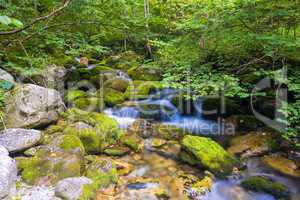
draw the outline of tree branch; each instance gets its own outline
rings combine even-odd
[[[43,21],[51,17],[58,15],[61,11],[67,7],[68,7],[72,0],[64,0],[64,4],[60,7],[48,14],[48,15],[40,17],[35,19],[29,24],[20,29],[18,29],[6,32],[0,32],[0,35],[11,35],[16,34],[25,30],[31,27],[35,24],[41,21]]]

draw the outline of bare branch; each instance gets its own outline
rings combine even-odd
[[[40,17],[35,19],[29,24],[20,29],[18,29],[6,32],[0,32],[0,35],[9,35],[16,34],[25,30],[31,27],[35,24],[39,22],[47,19],[51,17],[56,16],[64,9],[69,6],[69,5],[71,2],[71,0],[64,0],[64,4],[60,7],[48,14],[48,15]]]

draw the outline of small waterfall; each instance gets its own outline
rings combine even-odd
[[[134,122],[134,120],[140,117],[141,118],[156,120],[168,125],[173,125],[186,130],[190,132],[195,133],[208,134],[219,133],[219,127],[217,123],[204,119],[202,115],[202,99],[198,99],[194,104],[196,112],[194,114],[186,115],[181,114],[176,106],[172,103],[172,99],[178,92],[177,90],[169,89],[163,89],[156,92],[152,94],[145,100],[138,100],[135,107],[131,107],[115,108],[106,110],[107,114],[108,113],[117,120],[121,122],[121,127],[125,127],[130,125],[130,122]]]
[[[130,81],[132,81],[132,80],[129,75],[121,70],[118,70],[117,73],[117,77],[123,79]]]

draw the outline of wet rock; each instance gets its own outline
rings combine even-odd
[[[0,145],[0,156],[8,156],[9,154],[8,150],[4,147],[5,146]]]
[[[187,131],[184,130],[177,127],[173,125],[157,124],[156,124],[154,129],[155,131],[155,136],[166,140],[181,140],[187,132]]]
[[[237,160],[217,143],[211,139],[203,137],[193,136],[188,135],[183,138],[182,145],[184,151],[193,157],[197,164],[211,171],[215,174],[220,175],[229,175],[232,171],[235,166],[239,164]]]
[[[152,124],[147,121],[147,120],[142,119],[138,119],[128,128],[128,132],[131,134],[135,134],[140,136],[144,138],[148,138],[152,136],[153,134]]]
[[[5,108],[4,119],[5,123],[8,128],[31,128],[44,126],[50,124],[58,119],[58,113],[64,110],[64,105],[59,93],[56,90],[44,88],[36,85],[30,84],[26,84],[18,86],[8,94],[5,104]]]
[[[16,191],[17,171],[17,166],[16,161],[6,155],[0,155],[0,199],[2,199],[6,200],[10,199],[14,196]]]
[[[0,80],[2,80],[7,81],[11,83],[16,84],[15,80],[13,76],[7,72],[1,69],[0,70]]]
[[[23,180],[27,183],[33,185],[49,185],[54,184],[61,180],[65,178],[72,177],[80,177],[84,169],[84,160],[81,150],[77,149],[67,152],[59,148],[55,147],[48,146],[44,146],[39,148],[35,156],[28,158],[18,158],[18,168],[22,171],[21,175]]]
[[[129,82],[128,80],[121,78],[113,78],[115,79],[111,79],[104,82],[104,87],[107,88],[111,88],[120,92],[125,92],[130,83]]]
[[[61,199],[55,196],[55,192],[53,187],[41,186],[32,186],[24,185],[19,189],[18,190],[17,195],[17,199],[24,200],[61,200]]]
[[[4,146],[8,151],[12,153],[19,152],[34,146],[40,142],[42,135],[40,131],[36,130],[20,129],[7,129],[1,132],[0,133],[0,145]]]
[[[193,184],[191,188],[190,188],[188,192],[191,199],[201,199],[201,195],[202,196],[211,191],[213,183],[213,175],[208,175],[201,180]]]
[[[297,178],[300,178],[300,170],[296,163],[295,162],[284,157],[283,155],[279,154],[271,154],[273,155],[264,156],[262,160],[266,165],[275,170],[278,171],[283,174]]]
[[[264,192],[270,194],[279,199],[282,198],[288,198],[289,196],[289,192],[287,187],[286,186],[276,182],[273,182],[275,181],[262,176],[254,176],[256,177],[251,177],[241,182],[242,187],[255,192]]]
[[[123,156],[129,153],[130,151],[131,150],[127,147],[112,147],[105,149],[104,152],[106,155],[111,156]]]
[[[168,158],[178,159],[181,150],[181,146],[178,142],[173,140],[169,141],[167,141],[159,139],[155,139],[154,142],[152,139],[152,143],[151,148],[150,150]]]
[[[106,158],[96,158],[87,168],[86,173],[86,177],[87,177],[93,181],[93,183],[91,187],[86,187],[82,198],[85,199],[95,199],[97,196],[97,190],[100,188],[107,188],[111,185],[116,184],[118,181],[117,171],[115,163],[110,159]]]
[[[123,93],[114,89],[110,88],[105,88],[103,93],[104,97],[104,101],[106,105],[111,106],[115,106],[115,105],[123,103],[125,100]]]
[[[117,170],[118,170],[118,174],[121,175],[127,175],[133,171],[134,167],[134,166],[129,163],[125,162],[121,160],[116,160],[113,162],[115,162]]]
[[[271,133],[250,133],[248,134],[243,136],[239,136],[232,139],[230,143],[230,146],[228,150],[230,153],[244,157],[249,157],[258,156],[266,154],[271,151],[275,146],[276,148],[276,143],[274,139],[273,138]]]
[[[80,199],[83,193],[83,189],[84,185],[88,185],[93,183],[93,181],[85,177],[76,177],[72,178],[67,178],[58,182],[55,187],[55,195],[63,199],[70,200],[75,200]]]

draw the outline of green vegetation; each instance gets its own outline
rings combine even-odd
[[[285,101],[281,103],[281,111],[285,118],[278,119],[288,126],[282,132],[282,137],[294,148],[300,148],[299,135],[300,110],[299,55],[300,39],[299,41],[300,1],[238,0],[217,1],[213,0],[174,0],[170,1],[158,0],[101,1],[67,0],[63,2],[58,0],[18,1],[0,0],[0,67],[19,76],[29,77],[53,63],[68,68],[76,64],[74,57],[84,56],[97,67],[85,76],[90,79],[91,73],[98,74],[93,77],[98,77],[99,72],[114,69],[121,69],[128,72],[134,80],[151,81],[162,81],[165,86],[182,89],[192,89],[193,95],[186,95],[193,98],[205,95],[219,94],[220,90],[224,92],[225,96],[243,99],[248,99],[256,84],[262,79],[267,77],[271,79],[271,87],[254,93],[274,97],[278,86],[288,89],[289,102]],[[120,103],[123,97],[118,94],[116,98],[109,95],[107,99],[109,105]],[[126,90],[125,98],[129,98],[130,87]],[[289,77],[279,77],[282,70]],[[142,98],[149,90],[141,93],[138,98]],[[0,96],[0,103],[3,96],[1,91]],[[148,3],[149,11],[145,8]],[[87,73],[84,68],[82,73]]]

